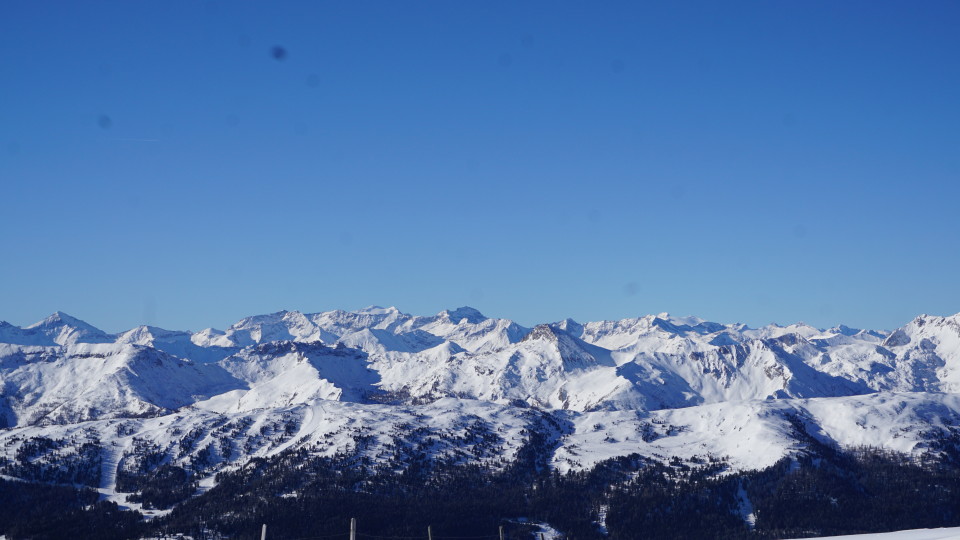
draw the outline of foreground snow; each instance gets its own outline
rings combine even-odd
[[[826,537],[817,537],[824,539],[868,540],[956,540],[960,539],[960,527],[953,528],[921,529],[908,530],[885,533],[876,533],[857,535],[838,536]]]

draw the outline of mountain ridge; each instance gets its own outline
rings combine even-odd
[[[218,364],[259,345],[282,342],[313,343],[351,349],[362,353],[364,368],[380,373],[379,386],[385,393],[405,394],[417,401],[453,396],[507,403],[523,400],[534,407],[578,409],[667,408],[733,400],[832,397],[887,391],[960,391],[960,314],[947,317],[920,315],[889,333],[845,327],[818,329],[800,323],[787,326],[771,325],[754,329],[741,324],[721,324],[694,317],[674,318],[665,313],[611,321],[576,322],[570,319],[525,328],[508,319],[490,318],[467,306],[429,316],[408,315],[395,308],[370,307],[355,311],[336,310],[316,313],[285,311],[247,317],[223,330],[208,329],[193,333],[143,326],[111,335],[61,311],[24,329],[0,322],[0,343],[6,352],[1,356],[38,354],[30,349],[38,346],[48,355],[69,357],[72,350],[86,344],[148,347],[193,364]]]
[[[100,448],[101,492],[111,500],[124,501],[113,479],[134,462],[134,448],[153,448],[153,460],[178,467],[212,485],[218,472],[235,470],[254,458],[276,456],[287,450],[372,460],[407,452],[433,459],[504,464],[532,444],[547,445],[548,466],[562,472],[590,468],[606,459],[635,455],[651,460],[695,464],[709,458],[736,470],[766,467],[782,459],[817,451],[814,446],[871,446],[921,456],[960,453],[960,316],[920,316],[887,333],[839,326],[823,330],[800,324],[757,328],[661,314],[611,321],[578,322],[568,319],[529,328],[464,307],[423,317],[374,306],[360,310],[311,313],[289,311],[246,317],[224,330],[171,331],[145,325],[111,335],[61,312],[25,329],[0,322],[0,464],[7,475],[28,480],[57,479],[58,460]]]

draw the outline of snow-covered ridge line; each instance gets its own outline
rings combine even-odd
[[[287,311],[245,318],[224,331],[178,332],[143,326],[111,336],[78,319],[60,312],[26,329],[0,323],[0,425],[15,426],[167,414],[187,406],[223,412],[287,406],[319,399],[372,403],[416,404],[450,397],[476,399],[495,403],[580,411],[670,409],[731,401],[849,396],[881,392],[960,392],[960,315],[944,317],[921,316],[888,334],[844,327],[822,330],[800,324],[754,329],[662,314],[623,320],[579,323],[569,319],[528,329],[506,319],[487,318],[477,310],[464,307],[424,317],[405,314],[394,308],[373,307],[352,312],[334,311],[312,314]]]
[[[196,344],[202,346],[235,346],[257,342],[281,340],[312,341],[336,338],[335,334],[366,328],[394,328],[401,324],[407,329],[442,321],[457,324],[464,320],[472,324],[482,323],[488,318],[474,308],[466,307],[443,311],[433,316],[415,316],[403,313],[395,307],[371,307],[353,311],[336,310],[309,314],[285,310],[274,313],[247,317],[232,325],[225,331],[209,328],[197,332],[170,330],[152,326],[140,326],[115,334],[109,334],[75,317],[58,311],[43,320],[24,328],[14,326],[4,321],[0,321],[0,342],[16,344],[19,340],[31,342],[18,344],[45,345],[81,342],[96,343],[117,341],[131,343],[155,340],[176,341],[187,335]],[[774,323],[754,330],[742,324],[721,324],[694,317],[672,317],[666,313],[629,319],[584,323],[593,328],[614,325],[621,327],[630,326],[658,326],[679,331],[711,332],[722,328],[754,337],[771,337],[797,331],[807,337],[839,334],[852,336],[862,332],[877,337],[886,336],[883,331],[853,329],[842,325],[829,329],[818,329],[800,322],[785,327]],[[553,324],[569,330],[570,326],[583,327],[571,318]]]
[[[348,403],[320,400],[280,408],[228,413],[192,409],[152,418],[98,420],[67,425],[33,426],[0,431],[0,454],[7,466],[6,472],[22,479],[86,484],[114,492],[118,469],[137,474],[163,463],[184,468],[203,479],[241,466],[253,458],[273,456],[296,449],[327,457],[343,456],[401,470],[411,457],[505,467],[537,432],[552,442],[547,446],[549,465],[559,471],[588,469],[609,458],[634,455],[653,461],[698,464],[722,460],[733,470],[763,469],[784,458],[817,453],[819,445],[838,448],[875,447],[913,455],[937,457],[945,441],[960,442],[960,395],[914,393],[794,400],[725,403],[660,411],[600,411],[585,413],[569,411],[538,411],[472,400],[444,399],[427,405],[405,406]],[[89,460],[91,451],[105,457],[99,462]]]
[[[879,447],[915,455],[936,455],[960,438],[960,317],[921,316],[889,333],[846,328],[816,329],[803,325],[748,328],[662,314],[622,320],[580,323],[569,319],[528,328],[463,307],[427,317],[404,314],[393,307],[311,314],[284,312],[245,318],[224,331],[178,332],[146,326],[111,335],[61,312],[25,329],[0,322],[0,459],[4,474],[39,481],[86,483],[112,493],[119,481],[118,469],[134,472],[166,462],[203,477],[288,450],[363,458],[401,468],[408,456],[496,465],[510,461],[525,444],[537,444],[550,466],[560,471],[588,468],[607,458],[637,454],[652,461],[693,463],[721,460],[734,469],[761,468],[819,447]]]

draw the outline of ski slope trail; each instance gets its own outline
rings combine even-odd
[[[297,434],[285,442],[280,445],[270,453],[279,453],[300,444],[315,431],[316,427],[314,424],[314,403],[310,403],[303,406],[303,414],[300,420],[300,425]]]
[[[116,487],[117,475],[120,462],[129,445],[129,442],[114,441],[104,446],[101,455],[101,469],[99,491],[101,495],[101,500],[109,500],[115,502],[123,507],[130,507],[125,498],[116,492]]]

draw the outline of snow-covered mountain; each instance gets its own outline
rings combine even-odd
[[[45,319],[25,328],[19,328],[0,320],[0,343],[7,343],[21,345],[29,345],[50,346],[59,345],[64,346],[79,342],[86,343],[109,343],[114,341],[114,337],[80,320],[61,312],[56,312]]]
[[[757,328],[659,314],[630,319],[580,323],[569,319],[528,328],[466,307],[415,317],[391,307],[309,314],[288,311],[245,318],[225,330],[207,329],[194,333],[143,326],[112,335],[61,312],[25,329],[0,322],[0,452],[10,475],[32,439],[63,441],[56,452],[96,439],[103,449],[101,485],[107,490],[128,449],[148,442],[173,463],[190,463],[201,476],[292,447],[318,452],[364,452],[373,457],[404,444],[421,452],[475,459],[507,458],[537,431],[551,440],[554,468],[584,468],[608,457],[637,453],[654,459],[714,457],[739,468],[760,467],[800,451],[814,441],[841,446],[868,445],[915,453],[940,451],[943,440],[960,437],[960,316],[920,316],[892,333],[848,328],[817,329],[803,324]],[[46,459],[29,453],[31,465]]]
[[[149,354],[187,366],[191,385],[168,376],[150,382],[164,387],[165,405],[149,402],[160,411],[175,403],[183,406],[214,396],[228,378],[234,390],[274,396],[256,387],[276,377],[300,368],[293,355],[312,367],[289,384],[330,386],[331,392],[299,392],[300,399],[340,399],[360,402],[384,400],[384,395],[403,403],[421,403],[452,396],[498,403],[580,411],[605,410],[653,410],[733,401],[850,396],[878,392],[960,392],[960,315],[945,317],[921,316],[890,333],[840,327],[823,330],[800,324],[752,329],[740,324],[718,324],[693,317],[673,318],[666,314],[614,321],[578,323],[569,319],[528,329],[506,319],[487,318],[475,309],[465,307],[426,317],[406,315],[395,308],[373,307],[351,312],[341,310],[312,314],[288,311],[245,318],[224,331],[209,329],[194,333],[142,326],[112,336],[62,312],[24,329],[0,322],[0,361],[5,400],[17,410],[18,426],[44,421],[73,421],[78,417],[44,412],[51,395],[58,395],[57,408],[73,409],[70,401],[85,395],[86,371],[74,365],[81,355],[115,358],[122,351],[131,358]],[[110,402],[111,406],[77,406],[92,411],[93,418],[123,410],[146,412],[153,409]],[[72,373],[75,397],[55,391],[58,374]],[[280,381],[272,383],[279,395],[293,391]],[[262,398],[262,408],[289,403]],[[89,363],[89,374],[106,368]]]
[[[197,364],[148,347],[118,343],[74,343],[66,346],[50,347],[0,344],[0,379],[3,385],[0,400],[0,425],[11,426],[66,424],[98,419],[155,416],[170,413],[204,398],[219,394],[236,387],[240,384],[222,368],[216,365]]]

